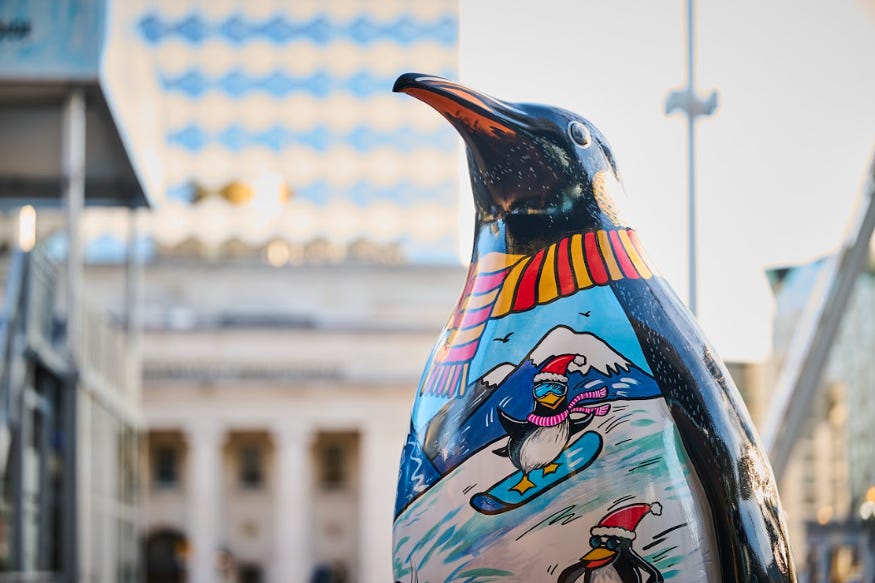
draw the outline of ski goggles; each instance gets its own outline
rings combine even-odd
[[[547,395],[552,394],[558,396],[562,396],[566,394],[567,390],[566,386],[564,384],[551,382],[541,383],[534,387],[533,392],[535,398],[541,398]]]

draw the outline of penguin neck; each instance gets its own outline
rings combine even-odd
[[[499,253],[511,255],[533,255],[538,251],[571,235],[602,230],[613,230],[626,228],[600,211],[591,215],[591,210],[587,209],[584,217],[574,213],[553,213],[507,214],[499,216],[488,216],[481,212],[477,213],[473,254],[473,262],[491,253]]]
[[[628,227],[621,218],[615,201],[624,196],[623,186],[616,173],[605,168],[580,176],[571,177],[550,184],[521,182],[510,180],[508,185],[498,183],[495,177],[488,181],[479,170],[481,166],[469,147],[469,175],[476,211],[475,256],[495,252],[517,255],[530,255],[571,235],[601,230],[613,230]]]
[[[551,408],[539,403],[535,403],[535,408],[532,412],[532,415],[536,415],[539,417],[552,417],[565,412],[567,404],[564,399],[555,407]]]
[[[551,417],[563,413],[567,408],[567,400],[564,398],[558,402],[556,406],[551,408],[537,401],[531,414],[542,417]]]

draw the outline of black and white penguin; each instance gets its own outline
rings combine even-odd
[[[712,533],[702,537],[702,552],[715,552],[711,563],[724,581],[753,581],[796,582],[796,575],[774,477],[737,389],[700,328],[664,278],[652,273],[641,277],[612,260],[610,278],[603,272],[587,274],[602,277],[600,285],[609,286],[633,330],[644,358],[658,384],[692,476],[703,495],[700,523]],[[393,89],[416,97],[442,114],[465,139],[477,220],[474,254],[476,260],[497,253],[544,258],[542,251],[576,234],[598,240],[605,249],[632,233],[616,209],[612,195],[623,191],[614,154],[603,134],[589,120],[561,108],[535,104],[505,102],[450,81],[428,75],[408,73],[398,78]],[[524,443],[531,426],[501,419],[513,441]],[[632,255],[644,254],[635,236]],[[535,300],[523,302],[519,309],[530,309]],[[665,147],[657,139],[653,148]]]
[[[510,439],[505,446],[494,451],[497,455],[506,456],[523,474],[519,482],[511,488],[522,494],[534,486],[528,474],[540,468],[545,476],[554,472],[559,468],[558,458],[567,446],[571,437],[586,428],[596,415],[603,416],[609,411],[610,405],[605,404],[595,407],[578,407],[577,403],[585,399],[604,397],[605,390],[579,394],[570,403],[567,398],[568,366],[583,359],[580,355],[567,354],[552,357],[533,378],[533,395],[535,403],[532,412],[523,420],[515,419],[499,408],[497,417]],[[571,413],[584,413],[578,417],[571,417]]]
[[[661,505],[657,502],[650,504],[643,503],[627,505],[609,512],[591,531],[590,545],[592,549],[577,562],[563,570],[558,579],[558,583],[662,583],[664,579],[660,571],[647,562],[633,549],[632,544],[636,537],[636,529],[640,521],[648,514],[660,515],[662,510]]]

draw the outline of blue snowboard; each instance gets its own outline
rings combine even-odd
[[[602,439],[598,433],[588,430],[567,447],[563,453],[556,461],[559,465],[555,472],[544,476],[542,470],[533,470],[528,477],[535,485],[522,494],[510,488],[519,483],[523,475],[521,471],[517,471],[496,483],[486,491],[474,494],[470,501],[471,506],[479,512],[489,515],[499,514],[519,507],[525,504],[585,469],[597,458],[602,448]]]

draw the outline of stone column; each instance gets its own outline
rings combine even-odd
[[[383,583],[394,580],[392,576],[392,526],[394,515],[394,503],[397,484],[400,453],[404,438],[403,430],[397,430],[392,423],[370,423],[362,428],[360,472],[361,495],[360,541],[361,583]]]
[[[272,583],[308,583],[313,568],[311,538],[312,472],[311,448],[313,437],[312,429],[296,419],[276,425],[272,434],[275,451],[275,478],[273,486],[275,501],[272,573],[271,579]]]
[[[221,545],[220,535],[221,523],[220,517],[223,476],[221,459],[225,433],[218,423],[204,422],[190,425],[187,429],[188,445],[188,461],[187,497],[189,508],[189,531],[191,554],[189,565],[190,582],[195,583],[214,583],[220,579],[218,571],[218,552]]]

